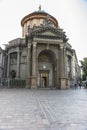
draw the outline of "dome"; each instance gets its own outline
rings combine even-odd
[[[31,13],[23,18],[21,21],[21,25],[24,26],[24,24],[30,20],[37,18],[38,19],[43,18],[44,19],[48,14],[51,18],[49,19],[54,22],[55,26],[58,27],[58,23],[56,19],[54,17],[47,13],[43,10],[41,11],[35,11],[32,13]]]
[[[43,10],[42,11],[40,6],[39,5],[39,10],[38,11],[34,11],[34,12],[27,15],[21,20],[22,32],[22,36],[24,37],[26,35],[28,26],[30,26],[30,28],[33,28],[33,26],[41,26],[39,25],[43,24],[44,19],[49,15],[49,19],[55,27],[58,27],[58,22],[55,17],[54,17]]]

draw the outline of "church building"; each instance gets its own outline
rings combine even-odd
[[[6,46],[5,50],[7,54],[7,75],[6,73],[7,78],[14,79],[25,79],[26,81],[26,88],[37,88],[44,87],[42,88],[51,87],[55,87],[59,89],[66,89],[70,87],[70,85],[72,78],[72,70],[73,65],[72,64],[73,56],[73,52],[74,52],[71,46],[68,42],[68,39],[65,32],[61,29],[57,20],[57,19],[48,13],[42,10],[41,11],[41,6],[40,6],[38,11],[33,12],[27,15],[21,20],[22,32],[22,38],[17,38],[10,41]]]

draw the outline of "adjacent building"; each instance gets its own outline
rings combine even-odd
[[[79,65],[78,66],[78,61],[75,50],[73,49],[72,62],[72,82],[73,84],[81,82],[81,69]]]

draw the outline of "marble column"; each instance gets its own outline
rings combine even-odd
[[[64,73],[65,71],[64,75],[66,80],[66,88],[69,88],[68,81],[67,68],[67,53],[66,55],[67,51],[66,53],[66,47],[64,47],[64,66],[65,64],[64,69]]]
[[[56,78],[55,76],[56,80],[56,88],[59,89],[60,89],[59,80],[59,56],[56,60]]]
[[[32,76],[36,76],[36,42],[33,42],[33,46],[32,57]]]
[[[66,69],[65,65],[66,67],[65,59],[65,55],[64,44],[60,44],[60,88],[62,89],[66,89],[67,85],[66,86],[67,81],[65,73],[65,67]]]
[[[60,44],[60,77],[64,77],[64,45],[62,44]]]
[[[39,70],[38,58],[36,58],[36,66],[37,68],[36,69],[37,73],[36,71],[37,75],[37,87],[41,86],[40,85],[40,81]]]
[[[64,47],[64,74],[67,78],[67,60],[66,51],[66,47]]]
[[[37,88],[37,84],[36,75],[37,70],[36,72],[37,68],[36,70],[36,63],[37,65],[36,60],[36,56],[37,58],[36,53],[36,47],[37,43],[35,42],[33,42],[32,55],[32,77],[31,88]]]
[[[10,74],[9,76],[10,68],[10,53],[8,53],[8,59],[7,70],[7,78],[9,78]]]
[[[30,75],[31,77],[30,72],[30,66],[31,60],[30,62],[31,58],[31,43],[28,43],[28,49],[27,62],[27,75],[26,84],[26,88],[30,88],[31,86],[31,78]]]
[[[17,71],[16,78],[19,78],[20,76],[20,51],[18,47],[17,54]]]

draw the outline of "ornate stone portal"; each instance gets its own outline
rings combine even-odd
[[[21,78],[26,79],[26,88],[32,88],[45,87],[43,88],[50,87],[55,87],[61,89],[65,89],[69,87],[69,82],[67,64],[68,66],[67,60],[68,54],[71,59],[72,59],[72,51],[71,47],[67,42],[68,40],[66,36],[64,30],[59,27],[58,22],[54,17],[43,11],[42,12],[40,7],[40,10],[32,13],[24,17],[21,22],[22,28],[22,34],[23,38],[18,38],[9,42],[9,44],[6,48],[6,50],[8,54],[8,60],[7,73],[7,77],[13,78],[11,76],[11,71],[15,72],[15,78]],[[71,70],[71,62],[69,66],[68,65],[69,70]],[[69,71],[70,76],[72,74],[71,71]],[[13,60],[12,58],[13,55]]]

